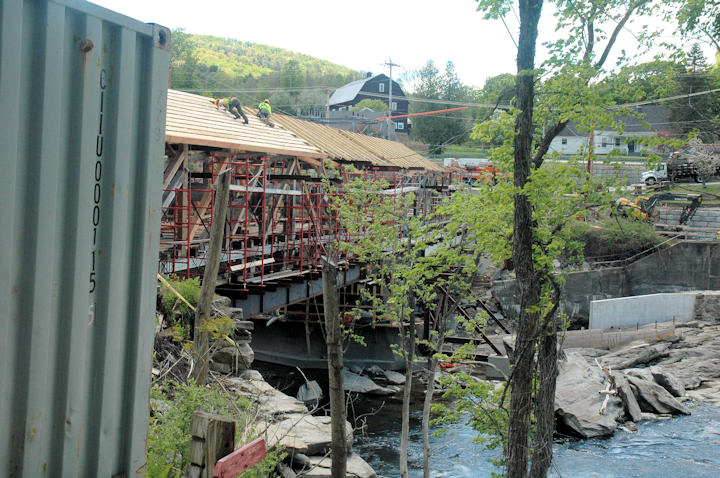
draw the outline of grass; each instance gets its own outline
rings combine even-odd
[[[669,189],[655,190],[644,190],[643,195],[649,196],[656,193],[667,192],[683,194],[703,194],[703,205],[707,207],[711,204],[714,206],[720,206],[720,183],[714,184],[708,184],[704,187],[699,183],[688,183],[673,183]]]

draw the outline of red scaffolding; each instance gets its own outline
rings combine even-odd
[[[207,155],[202,176],[207,183],[191,184],[186,188],[165,189],[167,201],[163,210],[160,273],[186,278],[203,275],[215,193],[212,186],[218,174],[226,168],[231,168],[230,197],[225,225],[220,270],[226,281],[244,285],[262,285],[268,280],[315,272],[321,269],[321,258],[335,253],[334,261],[351,260],[351,257],[341,257],[327,245],[339,240],[351,240],[348,231],[341,229],[336,213],[330,205],[329,194],[343,194],[342,184],[358,178],[387,185],[381,193],[397,198],[406,193],[422,191],[423,175],[405,170],[393,169],[340,170],[330,192],[317,173],[297,158],[275,158],[214,153]],[[416,206],[409,214],[425,214],[424,204],[432,205],[433,201],[416,201]]]

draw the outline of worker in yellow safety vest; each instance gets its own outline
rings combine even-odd
[[[258,109],[258,116],[262,119],[266,121],[268,120],[269,116],[271,113],[271,107],[270,102],[267,98],[261,103],[259,104]]]
[[[228,98],[216,98],[213,102],[217,108],[221,108],[232,113],[235,119],[242,117],[245,124],[248,124],[248,119],[242,110],[242,106],[237,97],[232,97]]]

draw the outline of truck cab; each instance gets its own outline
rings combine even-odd
[[[667,163],[663,163],[655,169],[641,173],[641,181],[647,185],[653,185],[662,181],[668,181]]]

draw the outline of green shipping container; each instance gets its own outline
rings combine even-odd
[[[153,338],[162,166],[170,38],[167,28],[145,24],[87,2],[76,0],[0,0],[0,476],[20,477],[101,476],[144,476],[148,414],[148,398]]]

